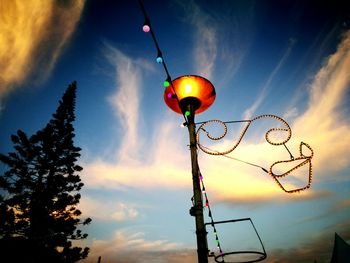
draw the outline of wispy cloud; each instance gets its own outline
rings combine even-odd
[[[318,171],[325,175],[331,170],[340,170],[349,165],[350,143],[350,128],[349,119],[346,114],[341,108],[347,107],[347,93],[350,88],[350,76],[349,72],[350,64],[350,32],[347,32],[338,47],[337,51],[326,60],[324,65],[315,77],[310,90],[310,98],[307,110],[297,118],[293,124],[293,129],[296,134],[303,135],[303,139],[312,145],[316,153],[314,163]]]
[[[350,65],[350,33],[348,32],[340,43],[336,52],[328,57],[324,65],[319,71],[311,85],[309,105],[305,112],[300,115],[291,125],[293,133],[292,138],[288,144],[296,158],[299,154],[298,148],[301,141],[307,142],[315,150],[315,155],[312,161],[314,169],[314,181],[329,180],[329,171],[336,172],[345,168],[349,165],[350,133],[350,125],[344,111],[341,110],[342,105],[346,105],[346,93],[350,87],[350,76],[348,72]],[[202,162],[202,170],[211,176],[206,179],[211,184],[211,188],[218,200],[252,203],[262,201],[271,201],[280,195],[278,187],[274,184],[273,180],[258,168],[241,167],[232,161],[216,159],[216,164],[208,159]],[[274,161],[289,160],[284,148],[267,145],[266,141],[257,143],[246,141],[232,153],[233,157],[262,165],[268,168]],[[311,189],[295,197],[301,199],[320,198],[331,194],[327,191],[322,190],[315,192]],[[217,146],[221,149],[227,149],[235,143],[224,141]],[[348,180],[343,177],[336,177],[332,176],[332,180]],[[288,51],[277,68],[281,67]],[[307,171],[304,176],[304,182],[307,178]],[[288,194],[288,201],[292,200]],[[271,80],[277,70],[271,76]],[[255,124],[251,124],[253,130]]]
[[[347,33],[334,54],[330,56],[315,78],[310,90],[310,102],[307,110],[298,117],[291,125],[293,132],[292,140],[287,143],[295,157],[299,156],[299,143],[304,141],[312,146],[315,152],[313,163],[316,182],[327,177],[327,170],[338,171],[350,163],[348,159],[350,138],[349,125],[339,107],[344,103],[345,92],[349,89],[350,77],[347,70],[350,68],[349,35]],[[184,142],[172,118],[167,119],[159,120],[155,143],[147,151],[150,157],[146,160],[138,160],[136,155],[133,166],[125,165],[117,160],[113,163],[108,163],[100,159],[85,165],[84,179],[88,188],[101,188],[129,189],[135,187],[146,189],[155,189],[159,187],[180,188],[187,186],[189,169],[188,154],[185,147],[180,147]],[[265,202],[321,198],[330,194],[327,190],[320,190],[316,191],[312,189],[292,198],[281,191],[273,180],[259,168],[247,166],[227,159],[203,155],[200,160],[201,169],[211,192],[211,197],[214,202],[226,202],[233,201],[243,203]],[[259,164],[267,168],[275,161],[288,160],[289,156],[283,147],[271,146],[264,141],[262,133],[261,140],[252,141],[246,140],[232,153],[233,157]],[[137,129],[136,125],[139,112],[131,110],[132,113],[129,118],[124,120],[124,130],[131,134],[124,135],[132,142],[136,142]],[[125,65],[116,74],[121,78],[132,78],[137,70],[123,55],[119,54]],[[285,60],[289,56],[287,51],[270,78],[271,80]],[[130,98],[130,101],[126,100],[123,106],[128,107],[127,102],[131,105],[138,103],[138,99]],[[116,101],[115,108],[120,113],[126,111]],[[123,144],[118,153],[130,151]],[[301,179],[303,183],[307,183],[307,171]],[[220,146],[227,147],[231,143],[226,140]],[[291,181],[286,185],[292,187]],[[136,94],[131,95],[125,91],[130,97]],[[255,124],[251,124],[253,130]],[[285,200],[280,196],[286,196]],[[343,137],[342,141],[337,139]],[[265,122],[261,120],[259,124]]]
[[[119,50],[107,44],[106,45],[105,54],[107,58],[112,65],[115,71],[115,91],[108,99],[112,106],[116,115],[121,122],[123,129],[122,145],[119,150],[117,159],[127,161],[133,159],[132,156],[138,152],[140,143],[138,133],[139,117],[140,119],[139,112],[140,102],[142,94],[141,83],[141,73],[140,68],[135,61],[134,61]]]
[[[348,240],[350,236],[349,225],[349,221],[344,222],[336,225],[332,225],[325,228],[322,232],[310,237],[306,239],[295,247],[291,248],[280,249],[276,249],[272,250],[269,254],[269,262],[276,263],[280,263],[289,262],[292,257],[294,262],[330,262],[332,254],[334,243],[334,236],[336,231],[344,240]]]
[[[194,52],[193,50],[196,74],[198,74],[209,79],[211,79],[213,72],[218,51],[217,50],[217,44],[218,38],[214,19],[207,13],[203,11],[199,5],[193,1],[191,1],[184,4],[180,2],[179,3],[183,9],[185,14],[185,21],[189,23],[194,29]]]
[[[243,114],[243,118],[246,119],[250,119],[254,115],[256,111],[265,99],[269,92],[271,88],[271,84],[281,68],[283,67],[291,52],[295,42],[295,40],[291,39],[287,48],[283,55],[276,66],[270,74],[263,86],[262,85],[261,90],[253,104],[248,108],[247,108]]]
[[[188,166],[187,153],[184,148],[179,147],[181,146],[179,134],[176,130],[175,122],[167,121],[160,121],[158,131],[154,136],[157,137],[152,148],[147,150],[149,156],[148,160],[141,160],[136,154],[127,164],[122,160],[117,159],[111,163],[98,159],[91,163],[84,165],[84,180],[87,188],[108,188],[125,190],[133,188],[155,189],[159,187],[167,187],[171,188],[178,187],[184,187],[188,181]],[[140,149],[142,153],[145,149]],[[134,165],[129,165],[130,161]],[[121,152],[119,148],[117,152]]]
[[[82,262],[95,262],[98,256],[102,256],[102,261],[124,263],[158,262],[181,263],[179,262],[187,263],[194,262],[196,255],[194,250],[184,248],[182,244],[171,242],[167,240],[149,240],[144,232],[137,232],[124,229],[116,232],[111,240],[94,240],[90,245],[91,252],[88,259],[83,260]]]
[[[226,84],[229,80],[233,78],[250,46],[253,29],[251,25],[253,20],[254,5],[248,4],[246,7],[245,17],[238,17],[241,16],[233,11],[236,7],[232,2],[226,6],[225,10],[221,10],[221,15],[218,16],[211,12],[202,8],[200,2],[190,1],[183,2],[177,1],[184,11],[185,16],[184,18],[186,23],[193,27],[193,46],[194,68],[195,74],[205,77],[211,80],[215,77],[217,82],[221,83],[220,87]],[[242,27],[251,29],[242,31]]]
[[[22,1],[3,1],[0,6],[1,19],[0,26],[0,66],[1,70],[0,83],[0,109],[4,107],[4,97],[17,87],[30,78],[34,83],[42,81],[47,78],[55,64],[65,45],[74,31],[77,23],[79,21],[84,4],[84,0],[72,1],[38,1],[34,0]]]
[[[113,200],[101,200],[94,198],[89,197],[88,195],[84,195],[80,202],[79,207],[84,213],[84,217],[92,217],[95,219],[115,221],[128,221],[136,219],[140,216],[138,209],[139,205],[132,204],[123,202],[116,202]]]

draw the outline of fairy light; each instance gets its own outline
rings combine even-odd
[[[210,151],[201,146],[200,141],[200,133],[203,131],[209,139],[214,140],[219,140],[225,137],[227,133],[227,126],[225,122],[218,120],[212,120],[202,123],[198,129],[196,136],[199,148],[204,152],[211,155],[224,155],[234,151],[241,142],[243,138],[251,124],[253,122],[260,119],[267,118],[271,118],[276,120],[283,124],[286,128],[272,128],[268,130],[265,134],[265,138],[268,143],[275,146],[285,144],[290,139],[292,134],[291,129],[287,122],[281,118],[275,115],[259,115],[250,120],[244,120],[246,123],[237,140],[233,147],[225,151]],[[223,128],[223,133],[216,137],[212,136],[204,127],[212,123],[220,124]],[[287,138],[280,142],[274,142],[270,137],[272,132],[277,132],[275,131],[279,132],[283,131],[288,133]]]
[[[160,64],[163,63],[163,58],[160,56],[159,55],[156,59],[156,62]]]
[[[258,167],[262,169],[271,176],[280,188],[287,193],[298,193],[310,188],[312,181],[312,165],[311,161],[313,157],[313,149],[307,144],[301,141],[299,148],[299,152],[300,156],[295,158],[293,156],[286,146],[286,142],[290,140],[292,133],[289,124],[283,119],[275,115],[258,115],[252,119],[248,120],[225,122],[218,120],[210,120],[202,123],[197,130],[196,137],[198,147],[204,152],[211,155],[221,155],[227,157],[227,154],[230,153],[236,149],[242,140],[252,122],[260,119],[271,118],[281,123],[285,128],[270,128],[265,134],[265,139],[270,145],[277,146],[283,145],[289,153],[291,158],[290,160],[276,161],[267,169],[264,168],[258,165],[243,161],[244,163]],[[233,123],[236,122],[247,122],[240,134],[235,144],[227,150],[223,151],[215,151],[201,144],[200,139],[200,135],[203,131],[208,139],[215,141],[220,140],[226,136],[227,132],[227,127],[226,123]],[[308,182],[304,187],[287,190],[278,179],[288,175],[305,165],[309,165]],[[304,160],[294,167],[281,174],[277,174],[273,173],[273,167],[278,164],[287,163]],[[221,125],[224,131],[218,136],[213,136],[205,129],[208,124],[214,124]],[[282,140],[278,142],[274,141],[271,137],[272,132],[282,132],[287,133],[286,137]],[[306,147],[310,152],[309,156],[303,153],[303,147]],[[240,161],[239,159],[235,159]]]
[[[204,196],[205,200],[205,207],[207,207],[208,211],[208,216],[210,219],[211,225],[213,229],[213,234],[216,244],[217,250],[219,251],[220,255],[223,255],[223,252],[219,238],[214,222],[211,209],[210,204],[206,190],[204,183],[202,174],[200,172],[199,177],[202,188],[202,192]],[[226,262],[224,260],[224,258],[222,262]],[[209,255],[209,252],[208,253]]]
[[[168,80],[165,80],[163,83],[163,85],[165,88],[169,86],[170,84]]]
[[[142,31],[146,33],[150,32],[150,26],[148,24],[144,24],[142,28],[144,30]]]

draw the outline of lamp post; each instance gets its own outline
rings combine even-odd
[[[214,101],[216,96],[214,86],[206,79],[202,77],[193,75],[186,75],[178,78],[172,81],[166,88],[164,94],[164,99],[169,108],[176,112],[185,116],[189,134],[192,172],[193,190],[193,206],[190,210],[190,214],[195,217],[198,263],[208,263],[208,255],[207,234],[204,221],[203,212],[203,202],[202,193],[200,185],[200,177],[201,175],[199,170],[197,150],[195,119],[195,115],[204,111],[211,106]]]
[[[208,253],[207,234],[204,221],[203,212],[203,198],[200,184],[203,183],[198,163],[197,146],[204,152],[211,155],[220,155],[224,156],[236,149],[250,126],[254,121],[265,118],[275,119],[282,124],[283,128],[279,127],[269,129],[265,134],[265,138],[268,143],[275,146],[284,146],[290,155],[290,160],[276,161],[267,169],[259,165],[240,160],[245,163],[262,169],[265,172],[272,177],[282,190],[288,193],[294,193],[306,190],[310,187],[312,178],[312,168],[311,161],[313,157],[313,150],[308,144],[301,142],[299,148],[300,157],[294,157],[286,145],[291,136],[291,129],[287,122],[275,115],[260,115],[248,120],[223,122],[218,120],[210,120],[202,123],[196,135],[195,116],[209,108],[214,101],[216,96],[215,89],[210,81],[200,76],[194,75],[185,75],[172,80],[153,30],[148,16],[143,5],[142,0],[138,0],[145,19],[142,29],[145,33],[150,33],[155,45],[157,52],[156,62],[162,65],[166,74],[164,99],[168,107],[174,111],[184,116],[186,126],[188,127],[190,146],[193,188],[193,205],[190,210],[190,214],[195,217],[197,244],[198,263],[208,263]],[[266,259],[266,253],[261,240],[250,218],[231,220],[218,222],[214,222],[211,214],[209,205],[205,192],[206,206],[208,206],[209,214],[220,254],[214,257],[216,262],[225,262],[224,257],[231,255],[245,255],[250,254],[260,256],[256,259],[245,262],[257,262]],[[222,223],[244,221],[248,220],[251,222],[262,247],[263,252],[247,250],[243,251],[239,251],[223,252],[220,245],[214,224]],[[221,152],[210,149],[200,144],[199,136],[201,131],[204,131],[209,139],[218,141],[226,136],[227,129],[226,123],[236,123],[239,122],[245,122],[246,124],[235,144],[229,149]],[[292,189],[286,189],[282,184],[279,179],[285,177],[306,164],[309,168],[309,176],[307,186],[299,187]],[[223,134],[217,137],[211,136],[203,127],[211,123],[216,123],[223,126],[224,130]],[[292,168],[283,173],[277,174],[273,172],[273,167],[277,164],[299,162]],[[284,140],[276,141],[269,135],[274,132],[284,132],[288,134]],[[303,149],[309,149],[309,154],[305,154]],[[240,159],[232,158],[236,160]]]

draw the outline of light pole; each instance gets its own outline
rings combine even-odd
[[[195,115],[200,113],[209,108],[214,101],[216,96],[215,89],[210,81],[200,76],[194,75],[185,75],[172,80],[153,30],[151,24],[141,0],[138,0],[145,19],[142,29],[145,33],[150,33],[155,45],[157,53],[156,62],[162,65],[166,74],[164,99],[168,107],[177,113],[183,115],[189,134],[190,147],[192,171],[193,191],[193,206],[190,210],[190,214],[195,217],[198,261],[200,263],[208,263],[208,256],[214,256],[216,262],[229,262],[224,259],[225,256],[236,255],[258,255],[257,259],[239,262],[257,262],[266,259],[266,253],[263,244],[251,219],[247,218],[214,222],[211,213],[209,204],[206,193],[204,193],[211,220],[210,224],[213,228],[218,248],[220,254],[208,255],[207,233],[206,231],[203,214],[203,199],[201,187],[201,182],[204,187],[198,163],[197,146],[204,152],[211,155],[221,155],[256,167],[261,169],[273,178],[280,188],[287,193],[295,193],[306,190],[310,187],[312,178],[312,168],[311,161],[313,157],[313,150],[308,144],[301,142],[299,148],[299,157],[294,157],[286,145],[291,136],[291,129],[287,122],[275,115],[260,115],[248,120],[232,121],[225,122],[217,120],[210,120],[202,123],[196,133],[195,120]],[[283,126],[269,129],[265,134],[265,138],[268,143],[275,146],[284,146],[290,155],[290,160],[275,161],[268,170],[262,166],[227,156],[230,153],[235,150],[241,141],[251,124],[257,120],[267,118],[277,120]],[[215,224],[233,222],[238,222],[240,221],[250,221],[259,240],[263,251],[262,252],[250,250],[223,252],[220,245],[216,231]],[[226,123],[244,123],[246,124],[233,146],[226,150],[222,151],[217,151],[204,146],[200,142],[200,135],[203,131],[209,139],[217,141],[225,137],[227,133],[227,128]],[[308,166],[309,170],[309,176],[307,185],[290,189],[284,187],[280,181],[280,178],[284,178],[296,170],[304,166]],[[215,123],[221,125],[224,129],[224,133],[219,136],[212,136],[204,127],[211,123]],[[273,169],[275,165],[290,163],[296,162],[295,166],[282,173],[274,173]],[[283,132],[287,134],[286,138],[276,142],[271,135],[275,132]]]
[[[195,115],[209,108],[214,101],[216,96],[214,86],[206,79],[202,77],[194,75],[186,75],[178,78],[172,81],[166,88],[164,94],[164,99],[169,108],[176,112],[185,116],[186,124],[188,128],[190,145],[193,188],[193,206],[190,210],[190,214],[195,217],[198,261],[200,263],[208,263],[208,255],[207,234],[204,221],[203,212],[203,202],[202,193],[200,185],[200,174],[198,162],[196,134],[195,119]]]

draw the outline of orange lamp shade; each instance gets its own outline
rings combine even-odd
[[[204,111],[209,108],[214,101],[216,96],[215,89],[211,82],[205,78],[200,76],[192,75],[186,75],[177,78],[171,81],[170,85],[167,86],[164,93],[164,99],[168,107],[179,114],[183,114],[184,111],[187,110],[188,106],[193,106],[196,114],[200,113]]]

